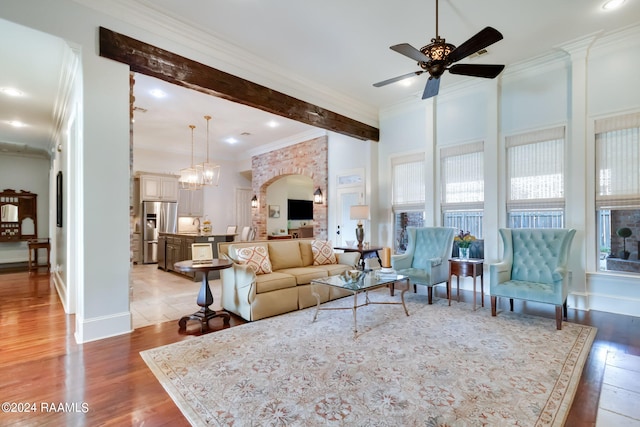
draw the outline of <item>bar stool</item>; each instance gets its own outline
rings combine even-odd
[[[37,271],[39,267],[46,267],[48,273],[50,270],[50,238],[44,239],[33,239],[27,241],[29,253],[28,262],[28,268],[29,272],[33,271]],[[38,249],[45,249],[47,254],[47,264],[38,265]]]

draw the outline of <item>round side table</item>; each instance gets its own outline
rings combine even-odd
[[[208,274],[210,271],[226,269],[232,266],[232,262],[227,260],[213,259],[211,263],[203,264],[194,264],[192,260],[181,261],[174,264],[174,266],[177,270],[187,272],[202,272],[202,284],[196,302],[202,309],[190,315],[184,316],[179,320],[179,324],[180,330],[186,329],[186,325],[189,320],[197,320],[201,322],[201,329],[203,333],[209,331],[208,321],[216,317],[222,317],[224,326],[229,326],[230,318],[229,313],[221,311],[216,312],[208,308],[214,301],[210,288],[208,280]]]
[[[453,275],[455,275],[457,279],[457,299],[459,303],[459,287],[460,277],[473,277],[473,310],[476,311],[476,277],[480,275],[481,287],[481,306],[484,307],[483,267],[484,261],[483,259],[473,259],[449,258],[449,279],[447,283],[449,301],[449,305],[451,305],[451,280]]]

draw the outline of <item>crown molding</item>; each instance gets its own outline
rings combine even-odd
[[[591,49],[594,52],[600,53],[602,51],[609,52],[613,50],[624,49],[630,46],[637,45],[640,43],[640,24],[634,24],[605,34],[597,40],[596,40]]]

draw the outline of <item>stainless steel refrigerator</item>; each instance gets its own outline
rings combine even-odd
[[[142,216],[143,242],[142,255],[144,264],[157,263],[158,245],[158,237],[159,233],[176,233],[178,216],[177,215],[177,202],[148,202],[142,202]]]

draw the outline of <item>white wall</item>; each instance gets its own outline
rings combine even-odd
[[[377,223],[376,217],[377,213],[373,208],[379,204],[378,194],[374,191],[376,187],[377,159],[378,142],[363,141],[333,132],[328,132],[328,194],[323,194],[328,207],[328,229],[327,238],[336,244],[340,241],[337,234],[337,212],[338,200],[336,192],[338,176],[359,169],[364,170],[364,180],[365,202],[371,206],[371,221],[365,222],[365,236],[372,236],[371,225]],[[372,243],[376,243],[376,238],[371,238]]]
[[[573,278],[569,305],[581,309],[595,309],[640,316],[640,280],[639,276],[604,273],[596,271],[595,207],[593,203],[595,190],[593,120],[601,116],[640,110],[640,81],[635,74],[640,67],[640,26],[618,33],[607,35],[595,41],[588,52],[572,50],[553,52],[529,62],[508,67],[497,80],[488,81],[480,79],[451,87],[443,87],[433,106],[432,101],[411,101],[380,112],[381,133],[378,179],[381,211],[388,210],[388,222],[381,216],[379,226],[380,243],[390,245],[389,229],[391,214],[384,200],[390,200],[390,156],[422,150],[426,154],[428,174],[434,171],[427,179],[427,209],[428,225],[438,223],[439,210],[430,211],[438,202],[438,147],[480,140],[485,142],[485,255],[488,263],[501,257],[498,228],[506,226],[504,147],[505,137],[513,134],[562,125],[567,126],[567,135],[565,193],[567,201],[567,226],[578,229],[572,248],[570,264]],[[470,280],[464,283],[463,288],[471,289]],[[435,131],[431,131],[434,121],[437,125]]]
[[[77,282],[76,339],[83,342],[128,332],[132,329],[129,306],[129,67],[100,57],[97,52],[97,27],[105,26],[140,37],[141,31],[87,9],[70,0],[52,2],[41,0],[26,2],[11,0],[3,2],[2,18],[57,36],[78,47],[81,57],[82,104],[79,119],[79,143],[70,147],[70,187],[74,194],[70,196],[75,202],[70,234],[74,240],[68,243],[72,246],[74,278]],[[150,36],[152,42],[160,42],[156,37]]]

